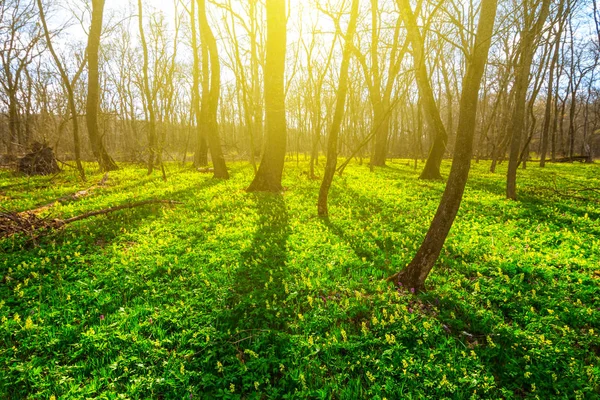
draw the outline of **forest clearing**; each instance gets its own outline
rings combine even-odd
[[[427,283],[427,291],[417,296],[385,279],[410,261],[429,224],[444,186],[442,181],[420,181],[411,161],[395,160],[371,173],[368,166],[352,163],[332,187],[330,219],[317,218],[316,205],[319,183],[305,178],[306,162],[287,161],[281,194],[244,192],[254,173],[248,163],[231,164],[231,180],[215,180],[190,168],[168,163],[170,182],[130,165],[110,173],[104,184],[83,197],[47,208],[42,215],[64,218],[128,202],[152,199],[177,200],[181,204],[147,206],[82,220],[40,237],[34,246],[26,235],[1,239],[3,283],[0,287],[1,398],[142,398],[412,398],[597,398],[600,381],[600,194],[580,189],[600,186],[598,165],[551,164],[542,172],[535,167],[521,171],[522,193],[520,202],[503,199],[503,176],[488,173],[489,162],[474,164],[461,209],[438,262]],[[53,177],[16,178],[5,172],[0,175],[1,204],[13,210],[28,210],[84,189],[73,171]],[[89,181],[102,181],[103,175],[87,164]]]
[[[600,399],[600,4],[591,0],[0,0],[0,399],[375,399]]]

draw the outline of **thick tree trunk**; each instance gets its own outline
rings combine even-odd
[[[344,112],[345,103],[348,90],[348,72],[351,55],[353,38],[356,30],[356,26],[358,15],[358,10],[359,0],[352,0],[351,15],[345,40],[345,44],[339,78],[335,110],[328,140],[328,146],[327,159],[323,179],[320,188],[318,202],[318,215],[322,217],[328,216],[328,196],[330,187],[335,173],[338,153],[338,138]]]
[[[286,19],[285,0],[266,0],[267,25],[266,58],[264,75],[265,99],[266,137],[265,150],[258,170],[251,184],[247,189],[248,192],[262,191],[279,192],[283,189],[281,183],[285,158],[287,133],[286,124],[284,82],[286,39]]]
[[[103,18],[104,4],[104,0],[92,0],[92,13],[91,24],[88,37],[87,49],[88,63],[88,82],[86,106],[86,119],[88,135],[91,143],[92,151],[99,165],[101,171],[107,171],[116,170],[119,168],[106,150],[98,129],[98,113],[100,92],[99,85],[99,49]]]
[[[475,42],[465,76],[463,80],[455,150],[452,166],[446,187],[439,206],[424,240],[410,264],[403,270],[389,279],[400,283],[406,287],[419,291],[423,289],[426,278],[433,267],[438,257],[461,204],[463,194],[468,177],[473,150],[473,146],[478,100],[478,94],[488,55],[497,7],[497,0],[482,0],[481,10]]]

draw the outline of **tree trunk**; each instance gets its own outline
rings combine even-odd
[[[549,10],[550,0],[542,0],[542,6],[538,17],[535,22],[526,23],[524,30],[521,33],[520,54],[520,58],[516,75],[515,100],[515,105],[511,128],[512,135],[510,148],[507,178],[506,197],[513,200],[517,200],[516,189],[516,177],[521,149],[521,143],[523,134],[527,93],[530,71],[535,50],[535,42],[546,20]],[[530,12],[535,11],[531,8]]]
[[[407,36],[412,45],[416,79],[420,98],[427,118],[429,129],[432,129],[434,134],[434,142],[431,148],[426,164],[422,173],[419,179],[442,179],[440,172],[440,168],[447,142],[447,133],[442,121],[440,115],[430,83],[426,65],[425,54],[423,39],[417,25],[416,18],[410,5],[409,0],[397,0],[407,31]]]
[[[9,133],[9,137],[7,143],[7,154],[12,155],[14,154],[14,146],[18,141],[18,127],[19,123],[18,106],[18,102],[15,88],[15,92],[8,93],[9,101],[9,113],[8,117]]]
[[[99,132],[98,125],[99,91],[99,47],[103,20],[104,0],[92,0],[92,16],[87,45],[88,67],[88,81],[86,107],[86,119],[88,135],[91,143],[92,151],[99,165],[101,171],[105,171],[117,170],[118,167],[106,150]]]
[[[565,0],[560,0],[560,2],[557,16],[558,20],[558,30],[556,34],[554,50],[550,66],[548,81],[548,90],[545,109],[544,120],[542,131],[542,141],[540,155],[540,167],[543,168],[545,167],[549,138],[549,134],[551,115],[553,95],[554,70],[557,64],[560,50],[560,42],[562,34],[563,25],[561,20],[564,6]]]
[[[221,146],[218,129],[217,116],[218,106],[220,95],[220,86],[221,82],[220,75],[220,65],[216,41],[208,22],[206,15],[206,7],[205,0],[198,0],[198,13],[202,42],[202,46],[205,46],[208,54],[210,65],[210,85],[203,85],[203,87],[209,87],[208,100],[203,106],[207,106],[206,119],[207,133],[206,135],[211,154],[214,171],[213,177],[219,179],[229,179],[229,175],[226,165]]]
[[[378,127],[375,136],[375,144],[374,146],[373,157],[370,164],[373,166],[385,166],[386,162],[388,148],[389,116],[384,115],[386,114],[382,104],[380,103],[374,105],[374,117],[373,121],[374,125]]]
[[[267,25],[266,58],[264,77],[266,137],[265,150],[258,170],[251,184],[247,189],[248,192],[264,191],[273,192],[279,192],[283,189],[281,183],[286,151],[286,126],[284,80],[286,44],[286,19],[285,0],[266,0]]]
[[[154,97],[152,94],[150,86],[148,70],[149,66],[148,53],[148,49],[145,37],[143,23],[143,12],[142,1],[138,0],[138,18],[140,38],[143,55],[143,64],[142,68],[143,78],[143,90],[146,101],[149,120],[148,123],[148,134],[149,156],[147,165],[148,167],[148,175],[151,175],[153,171],[155,163],[155,158],[158,162],[158,166],[160,167],[160,161],[157,156],[158,150],[158,143],[156,129],[156,118],[154,104]]]
[[[478,100],[478,94],[488,55],[497,7],[497,0],[482,0],[480,16],[475,41],[472,52],[463,81],[458,122],[455,151],[452,166],[446,187],[439,206],[424,240],[415,256],[409,265],[403,270],[388,279],[401,283],[406,287],[419,291],[423,289],[426,278],[433,267],[438,257],[461,204],[463,194],[468,177],[473,150],[473,146]]]
[[[48,48],[54,60],[59,72],[67,93],[69,109],[71,113],[74,145],[74,150],[76,165],[81,178],[85,183],[86,179],[85,171],[81,162],[80,145],[79,128],[77,110],[72,86],[68,76],[62,64],[53,47],[47,25],[41,0],[37,0],[40,18],[42,25]]]
[[[201,113],[200,102],[200,93],[199,89],[200,81],[199,77],[200,71],[200,61],[198,51],[196,24],[196,13],[195,8],[196,0],[192,0],[191,3],[190,21],[191,27],[191,38],[193,61],[192,94],[192,108],[196,122],[197,141],[197,145],[194,157],[194,167],[203,167],[208,165],[208,148],[204,131],[201,127],[203,117]]]
[[[327,159],[323,179],[320,188],[318,202],[318,215],[322,217],[328,216],[328,194],[335,173],[338,153],[338,138],[344,112],[345,103],[348,90],[348,72],[351,55],[353,38],[356,30],[356,26],[358,15],[358,6],[359,0],[352,0],[351,15],[346,35],[342,63],[341,63],[339,79],[336,102],[330,133],[328,139],[328,146]]]

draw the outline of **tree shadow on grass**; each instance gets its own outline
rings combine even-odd
[[[373,215],[378,215],[390,210],[392,206],[383,199],[375,195],[369,196],[364,195],[347,185],[333,187],[330,203],[333,218],[319,218],[319,222],[334,235],[350,247],[356,256],[364,262],[360,265],[365,270],[362,274],[359,270],[350,265],[351,270],[344,272],[354,275],[356,279],[361,280],[363,275],[378,279],[386,277],[394,271],[394,264],[404,265],[407,254],[403,244],[399,242],[399,238],[413,235],[402,219],[410,216],[399,218],[401,214],[409,211],[402,209],[394,213],[394,218],[382,218],[373,231],[365,230],[361,227],[373,226]],[[347,208],[351,208],[354,216],[352,219],[341,219],[336,217],[337,208]]]
[[[224,313],[226,320],[222,322],[232,329],[257,329],[282,328],[282,322],[276,315],[276,309],[266,307],[266,302],[274,303],[274,294],[280,300],[285,298],[285,294],[283,281],[289,278],[290,272],[287,268],[288,251],[287,246],[287,240],[290,234],[289,219],[287,207],[281,194],[257,193],[251,195],[255,198],[258,217],[256,223],[257,227],[251,245],[242,252],[239,266],[232,277],[231,291],[226,304],[229,312]]]

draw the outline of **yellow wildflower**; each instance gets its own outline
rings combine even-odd
[[[372,382],[374,382],[376,378],[375,377],[370,371],[367,371],[366,375],[368,379]]]

